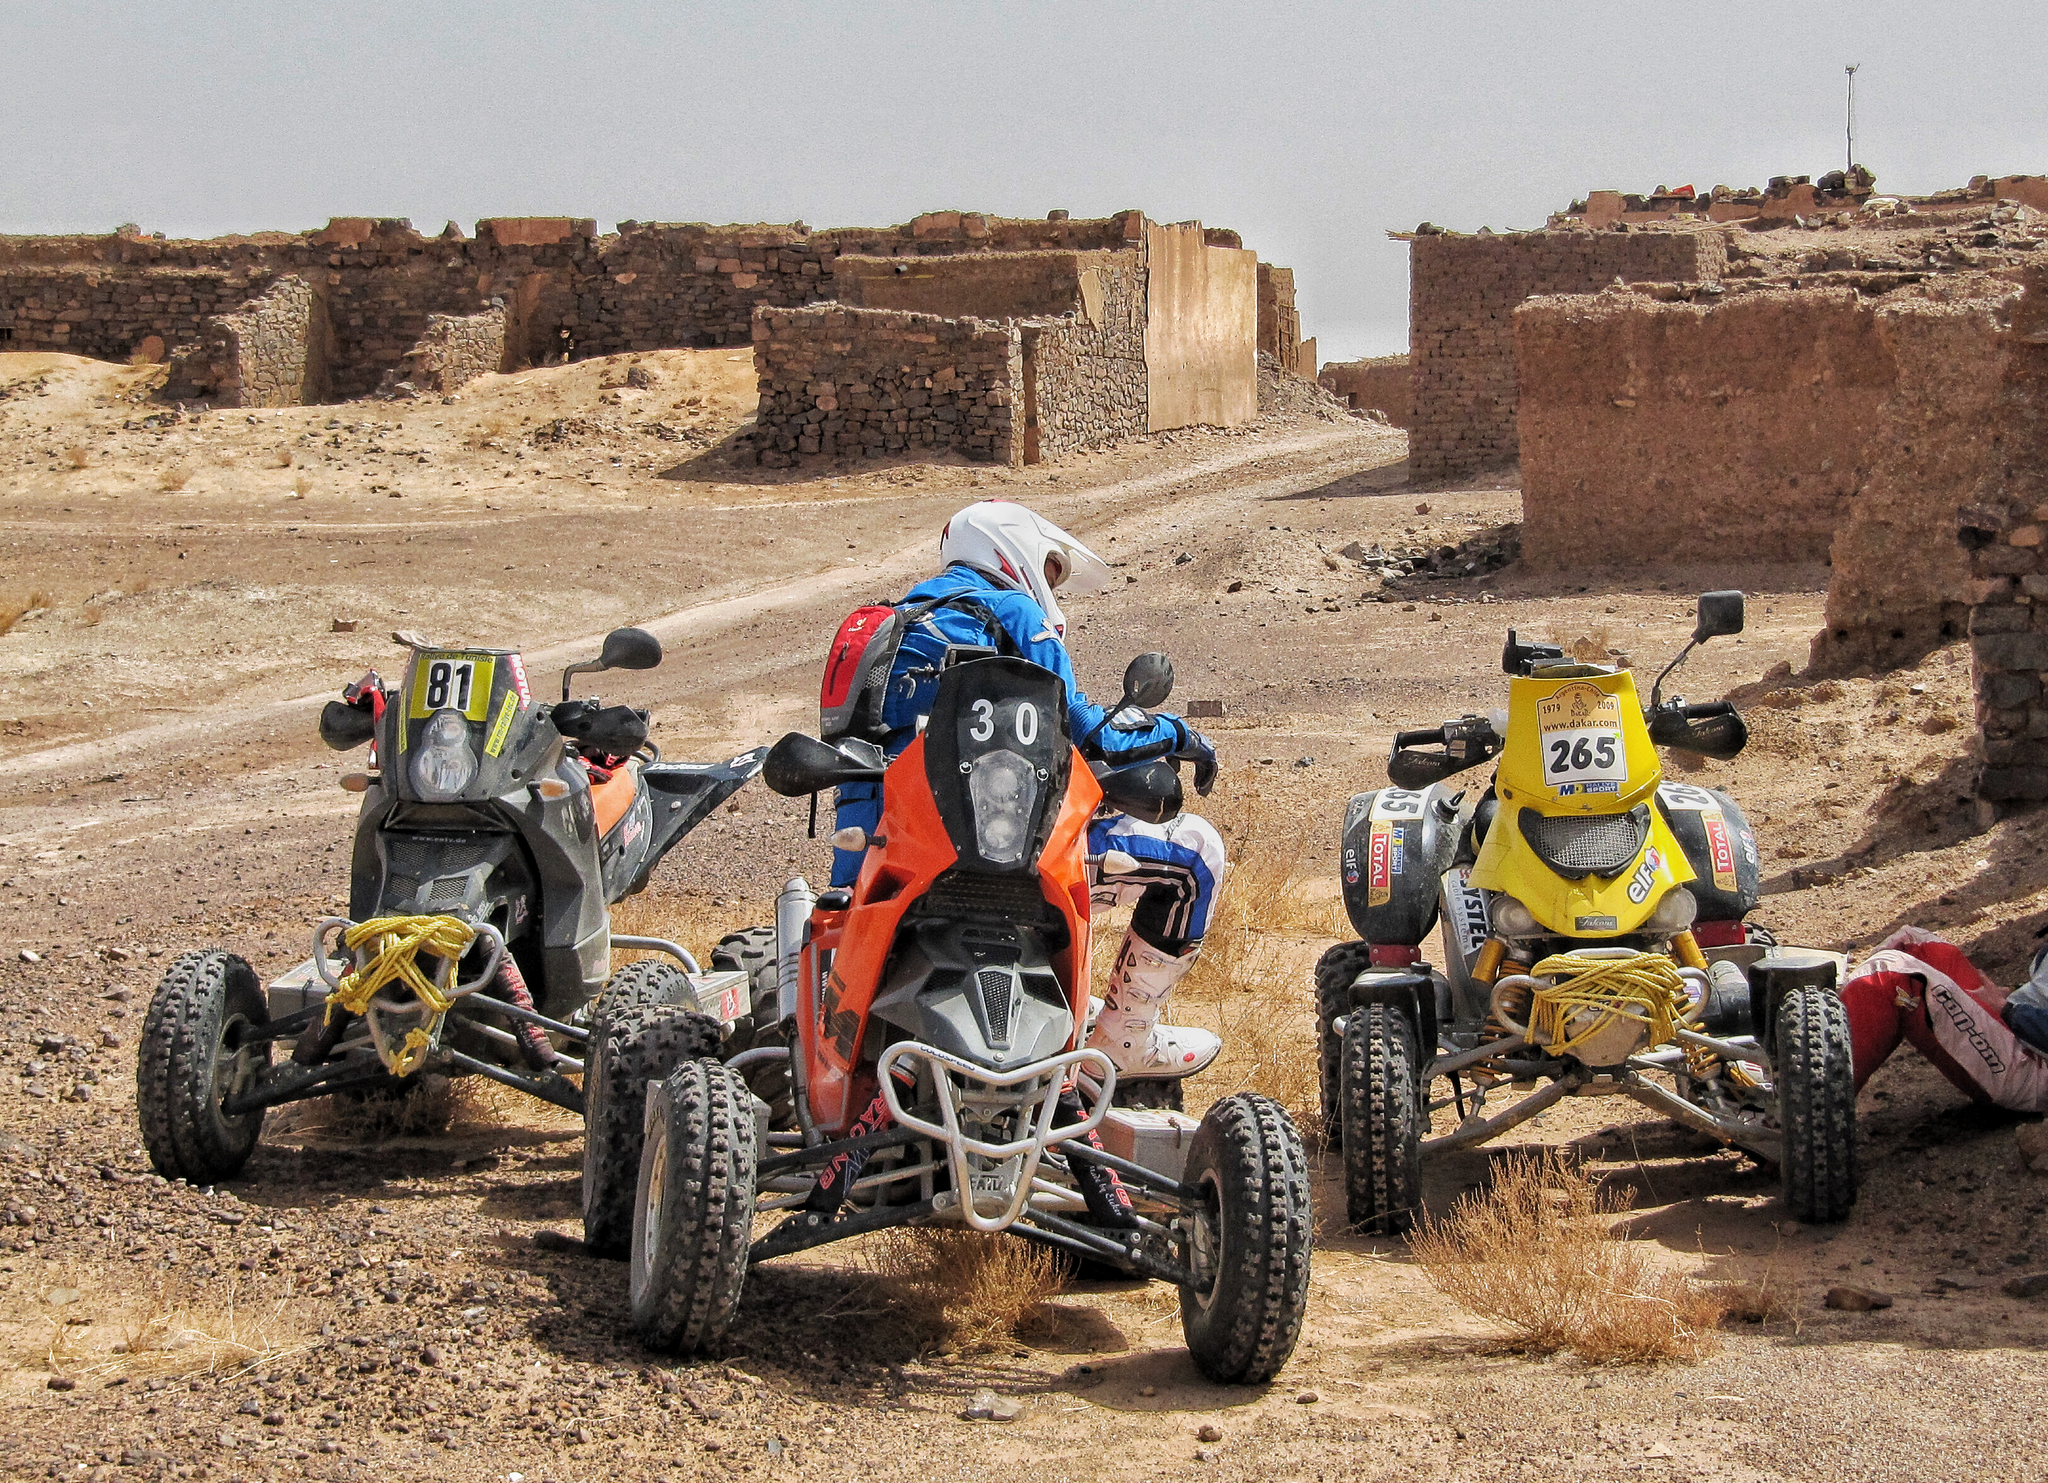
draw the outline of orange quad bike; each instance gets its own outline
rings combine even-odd
[[[1014,657],[975,657],[943,670],[925,729],[893,762],[871,743],[785,735],[763,767],[768,786],[789,797],[880,778],[884,797],[878,834],[843,829],[833,843],[866,852],[856,885],[816,895],[797,878],[779,896],[773,946],[784,1047],[759,1045],[727,1061],[691,1058],[648,1086],[630,1262],[633,1321],[655,1347],[694,1351],[717,1343],[735,1315],[749,1265],[891,1226],[956,1226],[1043,1242],[1085,1262],[1178,1284],[1186,1345],[1203,1374],[1222,1383],[1264,1382],[1290,1357],[1304,1316],[1312,1241],[1307,1159],[1288,1112],[1263,1095],[1234,1093],[1197,1121],[1174,1112],[1117,1107],[1111,1058],[1083,1045],[1090,1018],[1090,864],[1113,876],[1137,863],[1117,851],[1091,861],[1086,826],[1100,806],[1159,821],[1179,812],[1181,781],[1169,762],[1090,766],[1070,738],[1066,689],[1052,672]],[[1157,706],[1172,689],[1172,665],[1156,653],[1132,663],[1120,705]],[[745,1078],[772,1072],[788,1130]]]

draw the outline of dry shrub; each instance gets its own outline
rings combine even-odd
[[[1433,1285],[1463,1306],[1514,1330],[1519,1347],[1538,1353],[1569,1351],[1590,1363],[1696,1359],[1715,1348],[1723,1300],[1690,1278],[1658,1266],[1651,1252],[1611,1230],[1612,1221],[1629,1207],[1629,1195],[1600,1189],[1595,1175],[1571,1165],[1555,1151],[1511,1155],[1496,1164],[1491,1189],[1460,1198],[1446,1219],[1424,1218],[1409,1244]]]
[[[302,499],[307,498],[314,488],[314,482],[308,473],[301,472],[295,476],[292,482],[292,490],[295,497]]]
[[[55,598],[47,592],[39,589],[33,592],[23,605],[0,607],[0,636],[6,635],[28,614],[53,607]]]
[[[145,1291],[118,1295],[84,1284],[44,1289],[40,1296],[43,1321],[26,1326],[33,1340],[17,1348],[13,1365],[76,1378],[173,1375],[245,1370],[291,1350],[295,1337],[286,1321],[289,1297],[254,1299],[233,1279],[196,1288],[160,1274]]]
[[[320,1142],[350,1145],[376,1145],[393,1139],[438,1135],[474,1115],[479,1096],[478,1077],[451,1078],[431,1073],[421,1076],[417,1085],[401,1094],[339,1094],[295,1104],[282,1131]]]
[[[288,446],[277,449],[273,456],[275,467],[282,468],[292,467],[295,455],[294,450]]]
[[[190,463],[180,463],[167,467],[161,471],[158,478],[158,488],[164,492],[179,492],[184,490],[196,471]]]
[[[88,604],[81,610],[85,626],[96,627],[103,621],[105,615],[103,608],[96,604]]]
[[[145,575],[131,578],[125,583],[125,590],[130,596],[139,595],[149,590],[151,583],[151,578]]]
[[[1056,1253],[1012,1235],[992,1235],[955,1227],[902,1228],[882,1233],[865,1252],[865,1265],[943,1351],[959,1353],[1002,1347],[1044,1320],[1039,1310],[1061,1285]]]
[[[65,456],[73,470],[86,468],[90,461],[91,454],[89,449],[82,445],[72,445],[67,448]]]
[[[709,970],[711,950],[724,935],[746,927],[773,923],[773,900],[722,907],[715,905],[710,897],[669,892],[655,887],[617,903],[611,908],[611,930],[614,934],[656,937],[676,942],[697,957],[702,967]],[[613,969],[641,957],[666,955],[614,949]]]
[[[1222,779],[1204,810],[1223,832],[1232,862],[1198,963],[1176,995],[1177,1017],[1215,1029],[1225,1043],[1219,1058],[1187,1091],[1191,1110],[1238,1090],[1260,1091],[1285,1105],[1308,1136],[1318,1128],[1321,1115],[1314,1040],[1313,963],[1331,938],[1350,935],[1339,894],[1334,891],[1335,836],[1343,804],[1268,768],[1249,766]],[[1117,934],[1099,933],[1105,954],[1116,950]]]

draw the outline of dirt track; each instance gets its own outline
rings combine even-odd
[[[1043,1475],[1281,1477],[2017,1478],[2038,1472],[2047,1314],[1996,1283],[2048,1265],[2048,1199],[2018,1164],[2008,1119],[1978,1115],[1920,1065],[1895,1060],[1863,1098],[1864,1199],[1838,1231],[1784,1231],[1769,1177],[1619,1103],[1576,1103],[1530,1125],[1530,1140],[1571,1141],[1638,1192],[1635,1232],[1690,1269],[1782,1285],[1793,1316],[1729,1334],[1702,1365],[1605,1371],[1512,1356],[1432,1291],[1400,1247],[1345,1234],[1331,1167],[1315,1190],[1322,1223],[1309,1335],[1276,1388],[1227,1394],[1194,1379],[1161,1288],[1071,1293],[1025,1347],[951,1362],[922,1353],[916,1326],[838,1253],[760,1270],[725,1364],[650,1365],[624,1324],[624,1273],[545,1236],[576,1231],[577,1127],[527,1104],[484,1098],[445,1136],[366,1142],[311,1123],[277,1127],[233,1194],[166,1189],[147,1176],[133,1127],[133,1032],[165,952],[222,941],[267,971],[303,956],[306,925],[338,902],[352,802],[311,730],[318,700],[392,654],[391,628],[523,646],[538,672],[586,650],[614,622],[649,621],[670,649],[662,669],[593,687],[654,708],[671,756],[720,755],[806,722],[821,642],[847,608],[925,571],[943,518],[979,492],[1028,500],[1120,562],[1116,590],[1073,605],[1071,639],[1084,681],[1110,688],[1131,652],[1161,646],[1180,667],[1179,700],[1222,700],[1220,817],[1255,792],[1288,827],[1261,840],[1312,862],[1305,894],[1327,900],[1342,799],[1378,782],[1390,731],[1498,703],[1503,629],[1621,649],[1659,667],[1687,631],[1693,592],[1733,584],[1751,593],[1749,632],[1689,665],[1682,688],[1698,698],[1742,689],[1757,739],[1744,758],[1703,775],[1733,787],[1757,826],[1774,892],[1758,915],[1789,939],[1867,947],[1900,920],[1947,929],[2008,983],[2048,905],[2037,819],[1976,835],[1957,787],[1968,661],[1952,650],[1907,675],[1813,685],[1792,680],[1819,619],[1824,572],[1729,561],[1644,573],[1505,574],[1381,593],[1340,548],[1448,544],[1517,516],[1514,489],[1407,487],[1400,436],[1353,421],[1279,416],[1249,435],[1193,434],[1024,474],[947,465],[765,477],[718,462],[742,368],[713,353],[653,355],[655,390],[625,392],[607,362],[490,380],[453,405],[358,404],[137,426],[163,409],[127,400],[136,372],[0,358],[0,485],[9,503],[0,612],[48,594],[0,643],[0,1211],[16,1447],[0,1463],[8,1477],[366,1476],[405,1468],[456,1477]],[[759,918],[783,874],[823,868],[796,808],[753,788],[685,845],[637,910],[692,937]],[[125,1314],[162,1280],[213,1318],[231,1282],[245,1315],[293,1294],[254,1373],[157,1381],[108,1353]],[[1279,1047],[1308,1048],[1306,964],[1326,938],[1272,941]],[[51,1289],[77,1289],[78,1388],[46,1389]],[[956,1419],[980,1387],[1025,1395],[1027,1416],[1006,1428]],[[1830,1281],[1885,1287],[1898,1306],[1869,1316],[1820,1309]],[[1484,1173],[1477,1153],[1431,1170],[1438,1207]],[[1190,1009],[1226,1025],[1245,1011],[1210,987]],[[1214,1096],[1257,1070],[1235,1061],[1198,1089]]]

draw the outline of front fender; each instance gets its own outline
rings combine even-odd
[[[719,805],[760,772],[769,748],[759,747],[721,762],[702,764],[656,762],[643,768],[641,774],[651,812],[650,840],[641,866],[619,897],[636,893],[645,887],[654,868],[684,836],[716,810]]]

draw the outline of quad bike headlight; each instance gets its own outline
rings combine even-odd
[[[421,732],[419,748],[411,763],[409,776],[421,800],[435,802],[456,800],[474,777],[477,770],[477,759],[469,744],[469,728],[461,711],[444,708],[433,715]]]
[[[1517,899],[1505,894],[1494,897],[1489,906],[1491,921],[1497,935],[1510,939],[1524,938],[1538,935],[1540,928],[1531,911]]]
[[[1036,774],[1033,765],[1015,752],[1005,749],[982,754],[973,764],[967,778],[978,848],[986,862],[997,865],[1019,864],[1023,861],[1036,802]]]
[[[1689,929],[1697,916],[1697,903],[1691,892],[1681,886],[1668,891],[1661,899],[1645,923],[1645,929],[1653,934],[1670,935]]]

